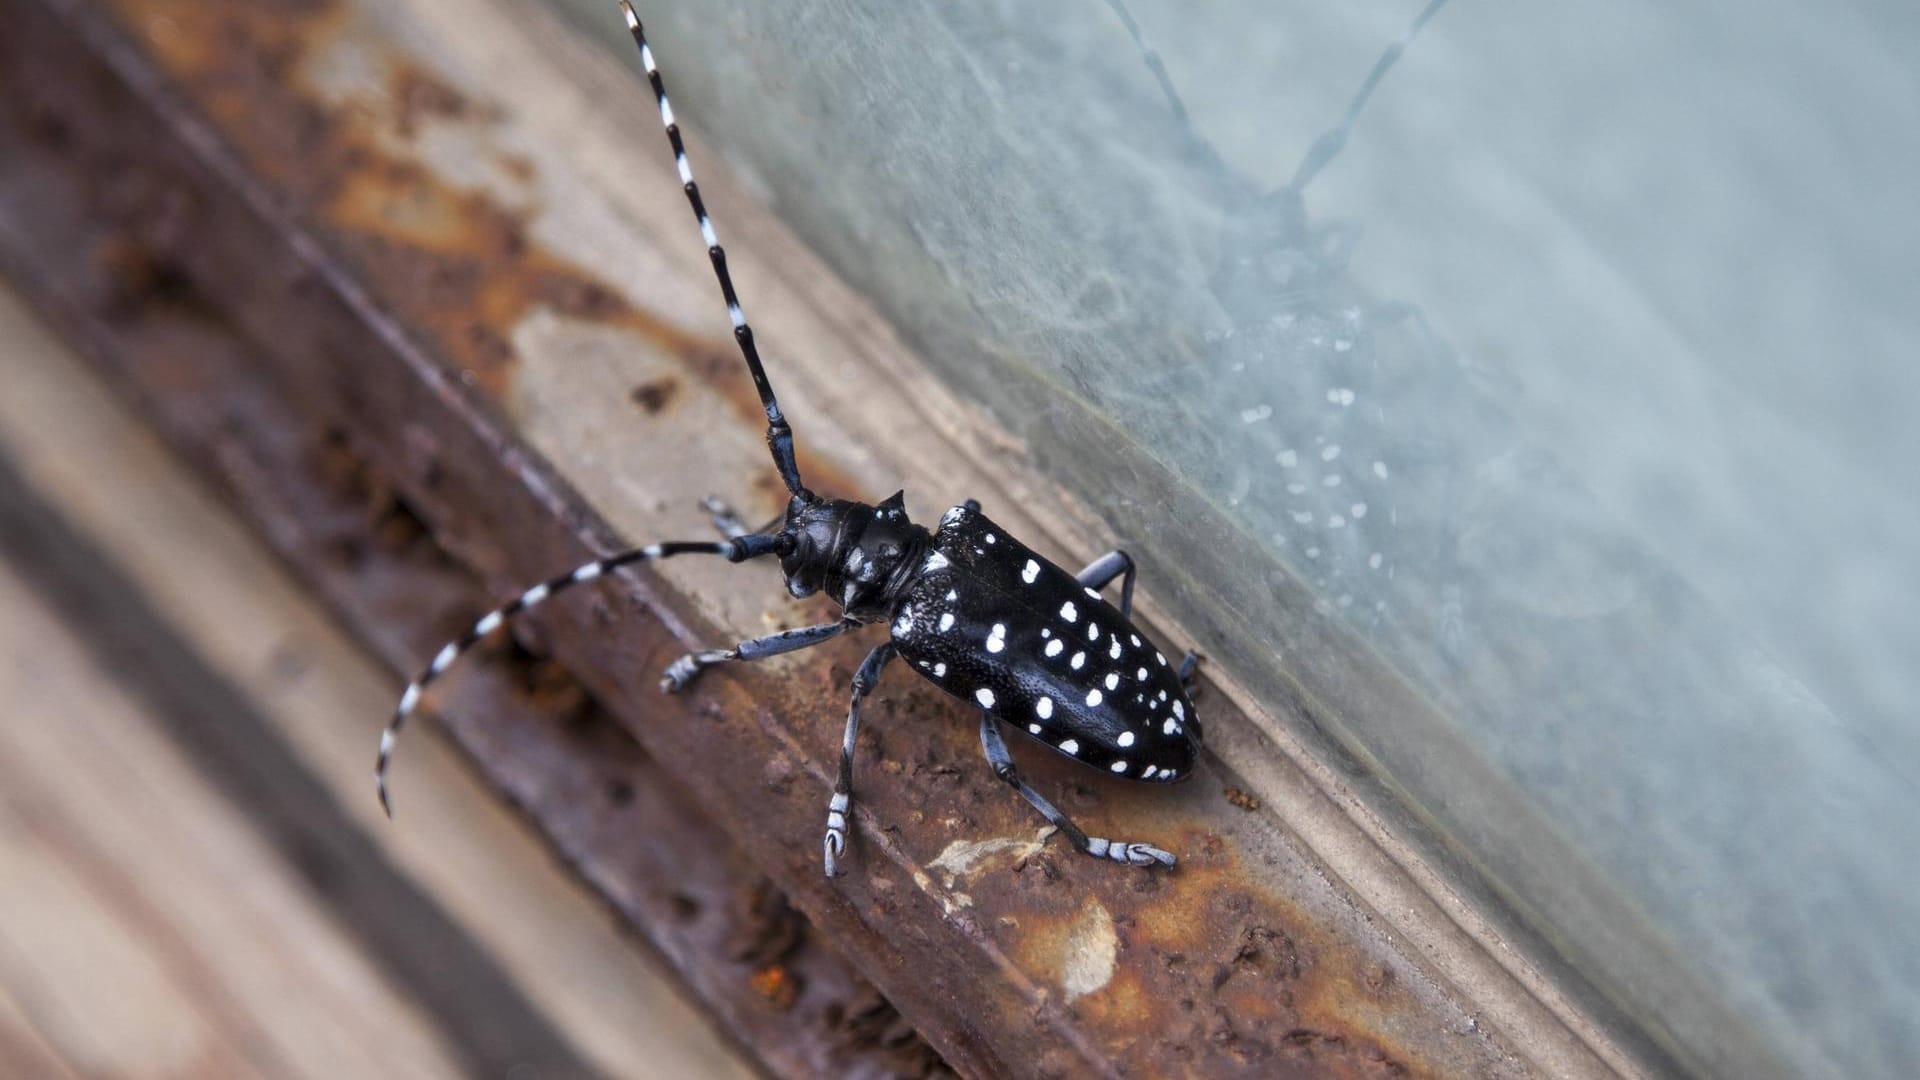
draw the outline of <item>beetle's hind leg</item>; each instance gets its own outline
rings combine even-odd
[[[980,733],[983,750],[997,778],[1015,788],[1027,802],[1069,839],[1075,850],[1087,855],[1139,866],[1175,866],[1176,856],[1166,851],[1147,844],[1121,841],[1089,836],[1068,817],[1021,778],[992,715],[983,712]]]

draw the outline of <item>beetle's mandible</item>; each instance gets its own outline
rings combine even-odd
[[[823,592],[842,608],[841,619],[686,655],[668,666],[661,687],[677,692],[710,665],[793,652],[876,622],[889,625],[891,639],[873,648],[856,672],[823,845],[825,873],[832,877],[845,850],[860,710],[888,663],[898,657],[934,685],[980,709],[981,744],[996,776],[1013,787],[1083,854],[1144,866],[1175,864],[1175,856],[1153,845],[1089,836],[1020,777],[1000,732],[1003,724],[1095,769],[1134,781],[1172,782],[1192,773],[1202,733],[1191,700],[1192,652],[1174,664],[1130,622],[1135,566],[1123,551],[1110,552],[1074,575],[1039,556],[990,521],[972,500],[948,510],[933,533],[909,520],[901,492],[876,505],[819,496],[801,483],[791,430],[772,389],[693,175],[660,72],[631,3],[620,2],[638,47],[685,190],[707,248],[735,336],[768,421],[766,440],[790,498],[782,518],[761,531],[748,530],[725,506],[708,502],[724,540],[653,543],[594,561],[529,589],[477,621],[465,634],[444,646],[421,675],[407,687],[380,743],[375,775],[379,797],[391,813],[385,778],[397,734],[421,704],[423,691],[476,642],[531,606],[628,564],[694,553],[718,555],[733,563],[774,555],[795,598]],[[1117,607],[1100,595],[1117,578],[1121,586]]]

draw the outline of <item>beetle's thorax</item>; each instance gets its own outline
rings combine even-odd
[[[834,499],[792,500],[781,532],[792,539],[792,548],[781,557],[789,594],[801,597],[824,591],[839,603],[850,617],[865,620],[886,619],[913,579],[932,540],[928,531],[908,520],[901,492],[876,505]]]

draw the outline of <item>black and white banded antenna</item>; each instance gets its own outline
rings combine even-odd
[[[636,11],[628,0],[620,0],[620,6],[640,52],[643,67],[657,98],[661,120],[675,156],[675,164],[687,198],[696,217],[733,326],[733,332],[753,380],[768,422],[766,439],[778,470],[791,496],[803,502],[814,502],[814,495],[801,482],[795,456],[792,431],[783,414],[759,356],[752,331],[741,306],[729,272],[725,254],[708,215],[690,167],[685,147],[659,70]]]
[[[1385,49],[1354,96],[1340,122],[1317,137],[1282,191],[1290,191],[1297,195],[1344,149],[1353,128],[1372,95],[1421,30],[1449,0],[1430,0],[1399,38]],[[1123,0],[1107,0],[1108,5],[1128,31],[1159,86],[1176,121],[1190,145],[1204,148],[1207,156],[1218,161],[1218,154],[1194,129],[1189,111],[1173,85],[1162,60],[1126,7]]]
[[[377,792],[382,808],[390,818],[393,814],[386,779],[395,744],[404,726],[421,705],[425,691],[465,653],[508,620],[576,586],[590,582],[625,565],[694,553],[719,555],[735,562],[774,552],[771,536],[744,536],[721,541],[667,542],[635,548],[584,564],[569,573],[537,584],[480,618],[461,635],[443,646],[424,671],[405,688],[397,707],[381,736],[375,770]]]

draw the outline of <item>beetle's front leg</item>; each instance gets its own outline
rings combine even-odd
[[[861,625],[855,621],[844,619],[837,622],[794,629],[744,641],[727,650],[708,650],[687,654],[671,663],[662,675],[661,688],[664,692],[673,693],[681,691],[706,667],[733,660],[753,660],[812,647]]]
[[[885,666],[895,655],[895,644],[887,642],[873,648],[853,677],[851,700],[844,733],[838,775],[829,807],[827,827],[823,843],[824,875],[831,879],[838,874],[838,859],[845,851],[852,792],[854,761],[861,707],[865,699],[876,685]]]

